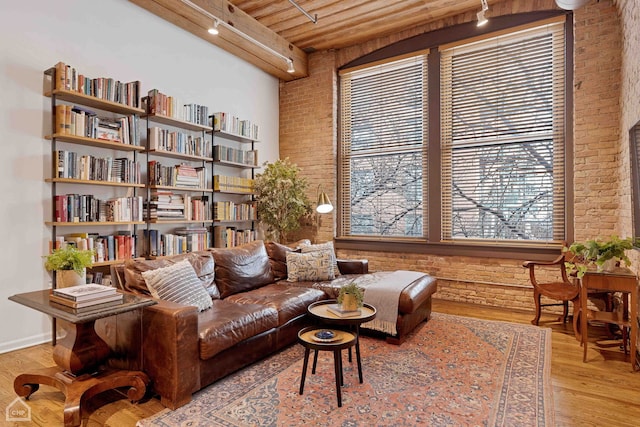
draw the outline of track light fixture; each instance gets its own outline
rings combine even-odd
[[[180,0],[186,5],[211,19],[213,23],[213,27],[208,29],[209,34],[219,34],[219,28],[220,26],[232,32],[277,57],[282,59],[288,65],[287,72],[290,73],[294,73],[295,71],[293,60],[261,42],[244,33],[232,25],[229,24],[215,16],[206,10],[189,0]]]
[[[488,9],[488,7],[487,0],[481,0],[481,5],[482,9],[481,11],[477,13],[477,26],[479,27],[485,25],[488,21],[488,20],[485,15],[485,13]]]
[[[219,34],[218,25],[219,27],[219,22],[217,19],[213,19],[213,25],[212,27],[208,29],[208,33],[213,35],[217,35]]]

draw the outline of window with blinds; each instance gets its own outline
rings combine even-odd
[[[441,108],[442,234],[443,240],[470,239],[560,241],[564,235],[564,73],[564,28],[562,23],[557,23],[447,49],[441,51]]]
[[[426,142],[426,55],[420,55],[360,70],[343,73],[341,77],[341,192],[342,198],[341,227],[344,235],[414,237],[423,237],[425,212]]]
[[[554,242],[565,239],[565,74],[565,23],[563,17],[468,41],[462,41],[432,50],[436,55],[428,61],[425,53],[340,71],[340,105],[339,188],[340,200],[339,235],[384,238],[419,238],[428,242],[456,242],[503,243],[511,241]],[[427,98],[428,82],[439,80],[439,93]],[[427,183],[427,169],[440,172],[440,182]],[[439,129],[427,129],[427,123],[439,124]],[[441,234],[428,236],[428,224],[432,221],[431,234]]]

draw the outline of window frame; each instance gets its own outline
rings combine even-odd
[[[386,252],[396,252],[523,259],[548,259],[552,256],[557,256],[562,241],[545,242],[505,241],[441,241],[441,156],[440,141],[441,137],[440,120],[440,49],[443,45],[470,42],[475,38],[481,39],[518,30],[526,26],[537,26],[550,19],[565,16],[565,133],[565,236],[563,240],[572,241],[573,236],[573,130],[573,14],[569,11],[541,11],[492,18],[487,26],[479,28],[472,22],[450,27],[403,40],[357,59],[341,67],[339,71],[351,68],[368,66],[376,62],[428,50],[428,105],[432,106],[428,118],[428,141],[438,141],[438,143],[429,143],[426,148],[429,165],[427,169],[428,190],[425,205],[429,207],[427,238],[398,238],[378,236],[335,236],[336,248],[352,250],[380,250]],[[343,177],[338,166],[338,201],[344,200],[340,190]],[[341,232],[340,214],[338,216],[337,231]],[[338,149],[338,165],[343,161]],[[340,115],[338,115],[338,129],[340,129]]]

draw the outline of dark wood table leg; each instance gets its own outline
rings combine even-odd
[[[314,350],[314,356],[312,370],[312,374],[315,374],[316,372],[317,363],[318,357],[318,350]]]
[[[310,350],[308,347],[305,347],[305,352],[303,366],[300,385],[299,394],[302,395],[303,393],[304,386],[308,364],[308,361]],[[317,358],[317,350],[315,353],[315,357]],[[315,362],[314,364],[314,371],[315,369]]]
[[[341,350],[334,350],[334,366],[335,370],[336,388],[337,399],[338,403],[338,407],[342,406],[341,390],[342,382],[341,354]]]

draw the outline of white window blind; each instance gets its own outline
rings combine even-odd
[[[426,55],[418,55],[413,57],[392,61],[364,69],[343,72],[340,79],[341,99],[340,190],[342,207],[340,221],[342,235],[421,237],[426,229],[425,204],[427,157],[426,159],[427,112]]]
[[[526,240],[545,241],[562,240],[565,234],[564,160],[565,40],[563,23],[554,23],[447,49],[441,52],[441,161],[442,183],[441,218],[443,240]]]

